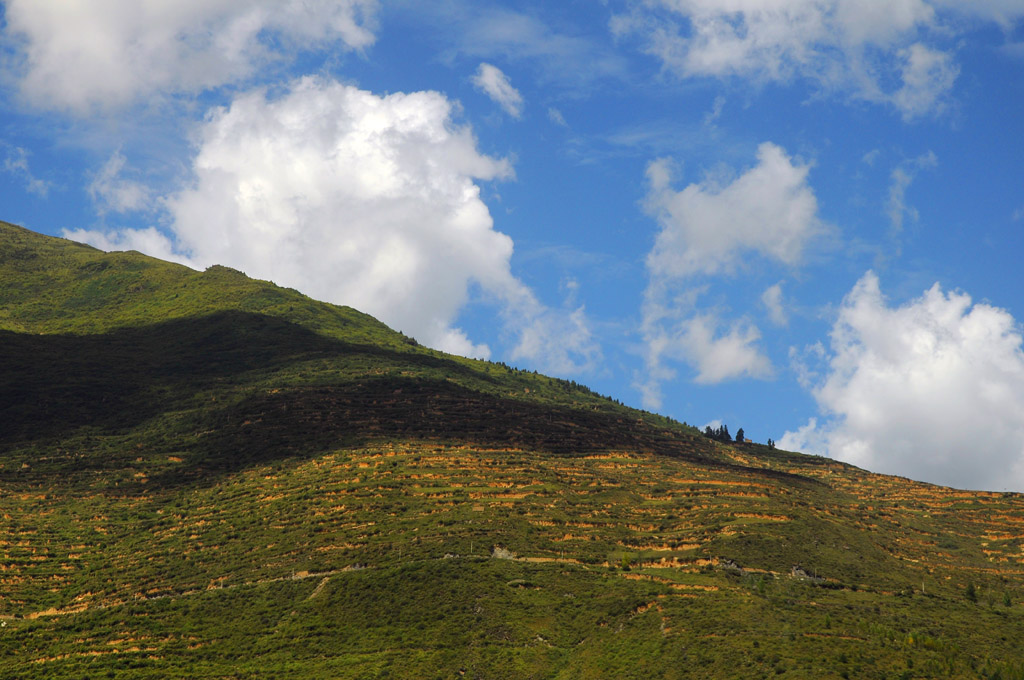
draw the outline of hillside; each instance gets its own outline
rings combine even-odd
[[[659,677],[698,678],[1024,678],[1024,496],[956,490],[875,474],[834,461],[755,445],[721,445],[678,422],[630,409],[574,383],[430,350],[353,309],[321,303],[221,266],[200,272],[133,253],[107,253],[0,222],[0,676],[7,678],[377,678]]]

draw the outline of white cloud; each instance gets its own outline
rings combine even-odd
[[[811,166],[793,162],[779,146],[767,142],[758,147],[756,165],[730,181],[710,178],[677,191],[671,187],[671,166],[664,158],[648,165],[649,190],[644,204],[647,212],[656,218],[661,228],[646,261],[649,279],[641,312],[646,374],[635,382],[649,408],[660,406],[660,384],[675,377],[675,372],[665,362],[684,361],[696,370],[695,382],[710,384],[743,377],[768,378],[774,374],[771,363],[757,346],[761,332],[748,321],[733,321],[724,332],[719,330],[724,324],[716,315],[696,311],[696,300],[701,291],[686,282],[696,276],[734,273],[744,258],[760,256],[791,266],[799,264],[809,243],[829,229],[817,216],[817,200],[806,179]],[[781,289],[778,297],[765,301],[780,303]]]
[[[699,273],[711,274],[732,271],[743,253],[756,253],[790,265],[798,263],[809,240],[825,232],[825,228],[817,216],[817,200],[806,179],[811,166],[793,162],[780,146],[764,142],[757,150],[758,164],[727,184],[710,180],[690,185],[678,192],[672,189],[670,166],[664,159],[650,163],[647,172],[649,190],[645,203],[646,210],[656,217],[661,227],[653,251],[648,255],[647,266],[654,277],[684,277]]]
[[[713,384],[742,377],[767,378],[773,374],[771,363],[754,345],[761,338],[757,327],[736,321],[723,334],[718,331],[719,322],[714,316],[703,314],[687,320],[681,327],[683,332],[679,339],[680,346],[698,371],[695,382],[705,384]]]
[[[595,370],[600,360],[601,354],[589,326],[583,305],[569,311],[548,309],[539,304],[531,294],[519,303],[510,305],[505,312],[509,326],[517,329],[518,341],[511,353],[512,361],[523,359],[542,362],[549,371],[562,375]],[[524,318],[515,318],[521,314]]]
[[[286,57],[281,45],[303,47],[320,46],[360,50],[372,43],[377,0],[316,0],[280,2],[276,0],[146,0],[97,0],[89,3],[60,0],[7,0],[5,17],[7,32],[21,52],[15,70],[21,75],[21,91],[34,105],[81,113],[118,108],[154,94],[194,93],[224,84],[238,82]]]
[[[26,190],[41,197],[46,197],[50,188],[50,183],[35,177],[30,169],[28,161],[28,151],[20,147],[8,147],[3,166],[4,171],[13,175],[19,176],[24,180]],[[9,145],[3,144],[3,148]]]
[[[645,373],[633,383],[641,393],[645,408],[659,408],[662,403],[661,384],[676,377],[676,371],[669,366],[670,362],[685,362],[696,371],[693,381],[699,384],[717,384],[725,381],[743,378],[767,379],[775,375],[770,361],[756,346],[761,337],[758,329],[747,321],[735,321],[726,325],[713,313],[694,313],[690,304],[675,302],[665,305],[651,298],[649,290],[643,311],[644,319],[643,325]]]
[[[902,231],[905,214],[915,221],[919,217],[915,208],[905,206],[905,193],[912,180],[912,176],[902,167],[897,167],[891,173],[887,211],[890,222],[896,232]]]
[[[898,52],[902,84],[891,96],[892,103],[902,112],[904,119],[912,119],[943,108],[945,95],[950,92],[959,73],[959,68],[953,61],[951,55],[930,48],[918,42]]]
[[[551,106],[548,110],[548,118],[554,123],[562,127],[568,127],[568,124],[560,110]]]
[[[776,283],[765,290],[761,297],[761,301],[769,313],[769,317],[773,324],[777,326],[785,326],[788,322],[788,318],[783,304],[781,283]]]
[[[522,116],[523,102],[522,96],[511,84],[507,76],[499,69],[491,64],[481,63],[476,74],[472,78],[473,84],[499,105],[511,116],[518,119]]]
[[[611,29],[617,36],[639,35],[646,51],[660,59],[667,69],[685,77],[739,77],[759,82],[790,82],[796,79],[808,79],[824,92],[840,92],[852,98],[891,105],[908,120],[942,111],[959,71],[952,55],[935,46],[965,27],[964,17],[1008,26],[1013,19],[1024,15],[1024,9],[1016,2],[965,3],[948,0],[895,0],[883,4],[853,0],[650,0],[639,8],[612,18]],[[932,39],[931,45],[921,41],[922,36]]]
[[[826,357],[827,353],[822,343],[819,341],[800,349],[791,345],[789,349],[790,366],[796,375],[799,384],[806,389],[810,390],[820,379],[821,375],[827,364]]]
[[[720,419],[715,419],[698,428],[703,431],[710,427],[712,430],[716,430],[721,427],[722,427],[723,423]]]
[[[74,230],[63,230],[63,237],[77,242],[86,243],[106,251],[125,251],[134,250],[167,261],[175,262],[194,268],[200,268],[192,259],[176,251],[173,242],[163,233],[155,228],[151,227],[144,229],[116,230],[102,231],[80,229]]]
[[[894,231],[899,233],[903,228],[905,215],[915,222],[918,218],[918,213],[916,209],[906,203],[906,192],[916,175],[918,169],[932,168],[937,165],[937,157],[932,151],[928,152],[911,161],[905,162],[893,169],[890,177],[889,196],[886,211]]]
[[[846,297],[832,331],[828,375],[812,389],[826,422],[811,421],[796,432],[787,432],[779,443],[780,447],[822,453],[874,470],[964,488],[1024,491],[1024,349],[1020,326],[1007,311],[982,303],[973,304],[968,295],[956,292],[944,293],[937,283],[919,298],[897,307],[889,307],[881,293],[877,277],[869,271]]]
[[[497,231],[476,182],[512,177],[510,163],[480,154],[470,128],[452,124],[453,104],[437,92],[398,93],[383,97],[329,80],[304,77],[275,99],[258,90],[239,95],[229,107],[214,110],[198,131],[192,183],[164,201],[178,251],[188,255],[195,266],[225,264],[325,300],[358,308],[434,347],[464,355],[487,356],[490,348],[473,343],[454,323],[473,283],[503,307],[508,331],[516,336],[515,355],[562,372],[587,365],[596,354],[581,312],[559,321],[559,313],[546,307],[511,272],[512,239]],[[127,232],[114,236],[98,234],[106,243],[135,242],[141,235]]]
[[[640,29],[649,34],[649,49],[671,67],[686,75],[728,76],[733,75],[750,76],[772,80],[786,80],[798,74],[827,78],[836,58],[850,58],[849,52],[867,45],[890,45],[907,32],[933,20],[933,11],[923,0],[896,0],[884,7],[855,0],[740,0],[724,3],[713,0],[654,0],[649,4],[668,11],[665,15],[647,13],[618,17],[612,28],[621,34]],[[830,50],[844,50],[842,54],[830,55]],[[685,27],[677,21],[685,18]]]
[[[145,184],[121,177],[127,160],[121,152],[116,151],[93,178],[87,189],[94,202],[96,203],[101,214],[108,212],[122,213],[143,210],[151,207],[152,201],[151,191]]]
[[[703,122],[706,127],[713,127],[721,115],[726,101],[725,97],[720,95],[715,98],[712,106],[712,110],[705,115]]]

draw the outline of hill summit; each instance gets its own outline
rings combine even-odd
[[[868,472],[833,460],[712,439],[681,423],[626,407],[572,382],[431,350],[354,309],[326,304],[221,266],[199,272],[134,253],[109,253],[0,222],[0,674],[10,678],[400,678],[805,678],[1024,677],[1024,496],[954,490]]]

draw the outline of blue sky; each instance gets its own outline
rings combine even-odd
[[[1024,276],[1024,1],[892,0],[883,4],[850,0],[575,0],[566,2],[173,0],[130,1],[8,0],[0,4],[0,219],[110,249],[134,249],[201,268],[220,262],[332,302],[356,306],[432,346],[575,379],[625,402],[701,426],[721,421],[759,441],[840,458],[873,470],[961,487],[1024,491]]]

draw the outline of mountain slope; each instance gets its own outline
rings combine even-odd
[[[963,492],[870,473],[827,459],[709,441],[685,425],[629,409],[572,383],[428,350],[355,310],[328,305],[218,266],[201,273],[132,253],[107,253],[0,223],[0,584],[0,671],[6,677],[567,677],[1024,677],[1024,500],[1021,495]]]

